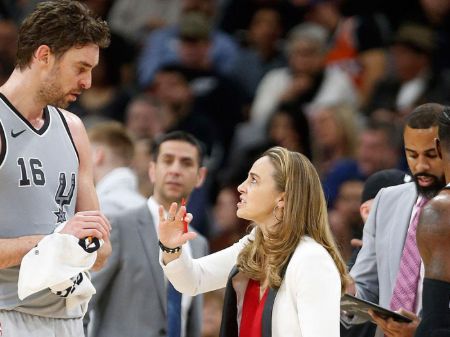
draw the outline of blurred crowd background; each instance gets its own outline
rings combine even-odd
[[[161,134],[174,130],[189,131],[201,141],[207,155],[208,179],[193,195],[187,207],[194,215],[193,226],[208,238],[211,251],[219,250],[234,242],[244,234],[249,223],[236,218],[237,185],[244,180],[253,160],[268,148],[276,144],[305,154],[315,165],[321,177],[329,208],[330,223],[345,259],[352,256],[351,238],[361,238],[363,223],[359,211],[362,190],[367,177],[381,169],[396,168],[407,171],[402,138],[403,121],[415,107],[426,102],[450,104],[450,1],[446,0],[89,0],[84,0],[90,8],[109,23],[112,31],[112,44],[101,52],[99,64],[94,70],[92,87],[67,109],[82,118],[87,128],[112,120],[122,123],[133,139],[134,153],[129,163],[138,180],[140,193],[147,198],[153,191],[147,172],[152,141]],[[0,5],[0,84],[6,80],[14,68],[18,27],[21,21],[37,4],[39,0],[1,0]],[[217,293],[205,297],[209,310],[205,312],[205,337],[209,326],[216,326],[214,311],[221,313]]]

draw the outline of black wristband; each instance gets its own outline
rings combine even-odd
[[[181,250],[181,246],[175,247],[176,248],[171,248],[167,247],[160,242],[162,241],[158,241],[159,246],[163,252],[165,252],[171,254],[177,253]]]

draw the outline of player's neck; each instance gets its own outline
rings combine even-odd
[[[5,96],[21,115],[33,124],[39,124],[39,120],[43,118],[43,110],[46,104],[37,100],[36,95],[37,90],[32,80],[27,80],[27,78],[31,78],[31,76],[27,76],[27,71],[23,72],[16,68],[8,79],[0,89],[0,92]]]

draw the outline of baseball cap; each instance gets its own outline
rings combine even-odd
[[[192,11],[181,15],[179,26],[179,35],[180,39],[185,40],[209,40],[212,32],[212,26],[209,18],[204,14],[199,12]]]
[[[361,204],[365,202],[374,198],[381,189],[386,187],[398,185],[411,181],[411,176],[400,170],[396,169],[385,169],[377,172],[373,174],[366,180],[362,194]]]
[[[435,38],[433,30],[428,27],[422,25],[409,23],[401,26],[395,34],[393,40],[393,44],[402,44],[419,51],[425,53],[429,54],[433,52],[436,46],[435,43]]]

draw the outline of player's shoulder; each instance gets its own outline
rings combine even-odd
[[[438,211],[450,211],[450,189],[448,188],[444,188],[446,189],[441,190],[436,196],[429,201],[425,207],[425,209],[432,209]]]
[[[84,129],[84,127],[83,123],[79,117],[73,113],[70,112],[64,109],[58,108],[58,110],[62,115],[66,122],[70,129],[71,128],[80,128],[80,127]]]

